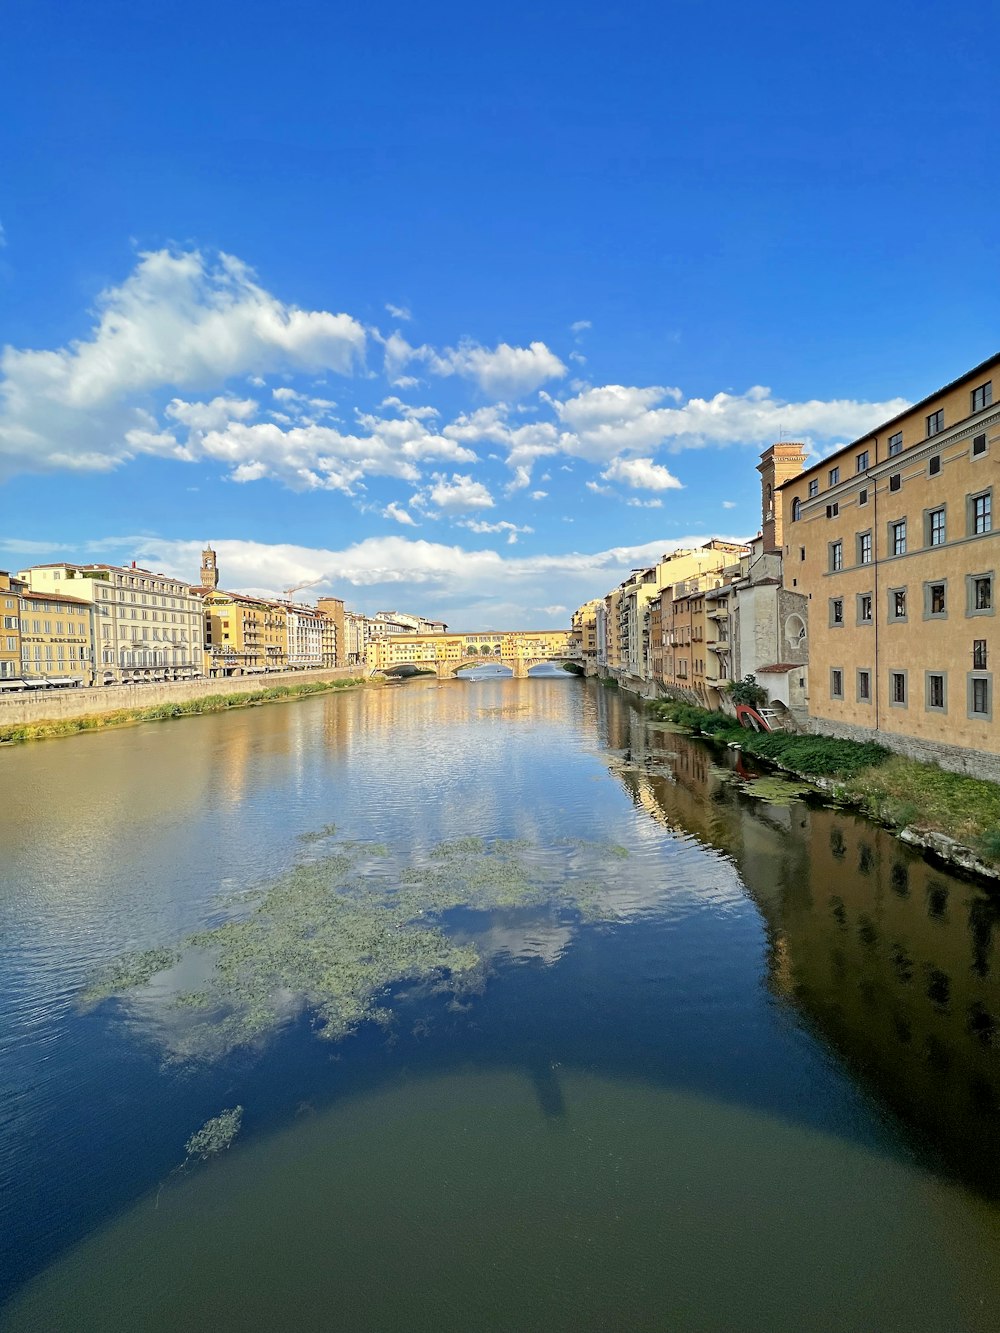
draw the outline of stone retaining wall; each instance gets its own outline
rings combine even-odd
[[[180,681],[84,688],[64,688],[0,695],[0,727],[64,720],[104,714],[124,709],[153,707],[163,703],[180,702],[212,695],[237,695],[279,685],[291,685],[308,681],[328,681],[361,677],[364,669],[357,667],[338,668]]]
[[[814,734],[861,742],[876,742],[905,757],[927,763],[935,763],[947,771],[1000,783],[1000,755],[930,741],[817,717],[810,717],[807,729]]]

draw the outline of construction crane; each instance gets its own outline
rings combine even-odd
[[[281,590],[283,594],[290,601],[292,597],[296,592],[315,586],[325,581],[321,578],[310,581],[301,583],[292,587]]]

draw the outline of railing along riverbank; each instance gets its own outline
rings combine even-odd
[[[72,734],[140,721],[164,720],[172,717],[211,712],[253,703],[278,702],[363,683],[355,666],[305,671],[275,673],[265,676],[249,676],[58,690],[0,697],[0,743],[12,743]]]

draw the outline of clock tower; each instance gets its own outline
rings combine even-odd
[[[206,547],[202,553],[200,576],[201,586],[214,591],[218,586],[219,578],[216,553],[211,547]]]

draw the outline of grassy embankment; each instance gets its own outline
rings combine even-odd
[[[68,735],[120,726],[134,722],[157,721],[221,711],[233,708],[269,702],[288,700],[318,693],[347,688],[363,683],[359,678],[327,681],[305,681],[292,684],[260,687],[233,694],[213,694],[176,702],[168,702],[143,708],[118,709],[110,712],[65,719],[22,724],[0,727],[0,743],[15,743]]]
[[[1000,865],[1000,784],[947,772],[937,766],[896,755],[879,745],[820,736],[746,731],[727,715],[668,700],[656,700],[648,706],[652,715],[724,742],[738,740],[744,751],[808,778],[825,778],[834,781],[838,797],[856,806],[869,817],[897,830],[907,827],[944,833],[975,850],[983,859]]]

